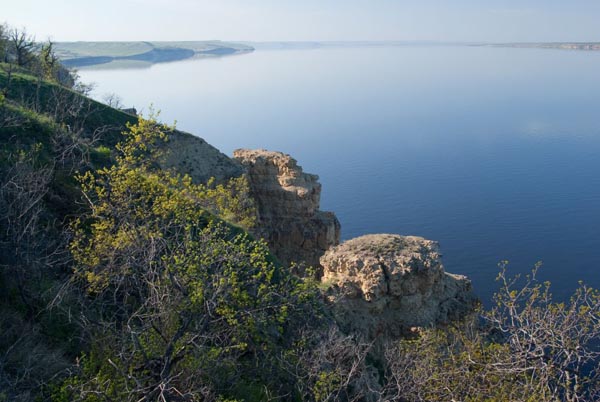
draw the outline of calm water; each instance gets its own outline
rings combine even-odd
[[[176,120],[179,128],[199,135],[228,154],[239,147],[276,149],[293,155],[306,171],[319,174],[323,185],[322,209],[335,211],[342,224],[343,239],[369,233],[387,232],[422,236],[440,241],[447,271],[469,275],[480,297],[488,300],[496,286],[497,262],[509,259],[511,272],[526,272],[538,261],[543,261],[542,278],[552,281],[555,294],[563,296],[571,292],[579,279],[600,288],[600,52],[464,47],[392,47],[262,51],[227,58],[170,63],[137,70],[81,70],[83,81],[97,83],[96,96],[114,92],[139,109],[153,103],[166,123]]]

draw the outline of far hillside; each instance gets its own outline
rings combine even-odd
[[[251,46],[236,43],[217,41],[189,41],[167,42],[153,42],[139,41],[137,42],[60,42],[55,44],[55,50],[56,54],[63,64],[68,67],[81,67],[105,64],[124,66],[145,66],[155,63],[183,60],[195,57],[215,57],[250,52],[254,50]]]

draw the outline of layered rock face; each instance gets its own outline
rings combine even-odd
[[[355,238],[329,250],[320,260],[323,270],[322,282],[329,286],[328,295],[338,322],[343,330],[360,333],[371,339],[381,336],[385,338],[396,338],[406,334],[411,327],[441,324],[465,315],[473,309],[476,303],[469,280],[463,276],[446,273],[441,262],[438,243],[420,237],[383,234]]]
[[[340,224],[334,213],[319,211],[321,188],[317,175],[304,173],[296,160],[286,154],[263,150],[251,150],[239,149],[234,152],[234,158],[246,168],[252,195],[257,202],[259,218],[257,235],[267,240],[273,253],[285,264],[304,262],[310,266],[318,267],[320,258],[326,250],[340,242]]]

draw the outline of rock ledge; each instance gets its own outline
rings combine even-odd
[[[371,339],[383,334],[387,337],[395,338],[406,333],[411,327],[437,325],[462,317],[474,308],[476,299],[472,292],[471,283],[466,277],[445,273],[441,260],[438,243],[421,237],[386,234],[378,234],[359,237],[332,248],[320,259],[323,270],[322,282],[329,287],[328,294],[340,326],[347,331],[357,331]]]

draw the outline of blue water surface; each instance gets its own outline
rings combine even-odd
[[[554,294],[563,298],[572,292],[580,280],[600,288],[600,52],[478,47],[407,46],[403,47],[356,47],[259,51],[243,55],[154,65],[148,69],[81,70],[82,80],[96,83],[95,97],[117,92],[128,106],[147,109],[152,102],[165,122],[177,121],[177,127],[202,137],[230,156],[235,148],[263,148],[286,152],[295,157],[307,172],[319,174],[323,186],[322,209],[335,211],[342,224],[343,240],[367,233],[397,233],[423,236],[440,242],[447,271],[470,276],[477,293],[487,302],[496,288],[497,262],[509,259],[509,273],[528,272],[536,262],[543,261],[540,277],[553,283]]]

